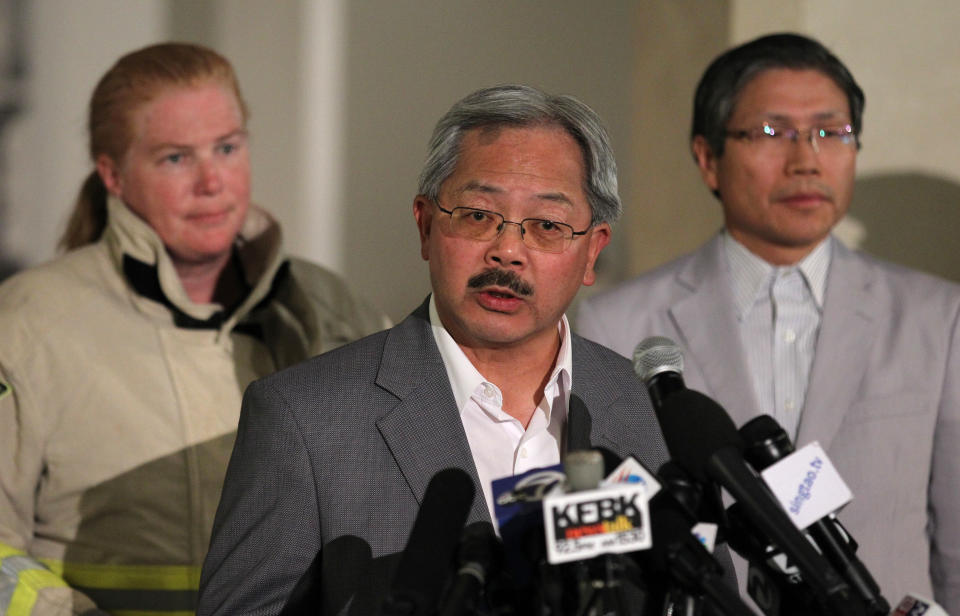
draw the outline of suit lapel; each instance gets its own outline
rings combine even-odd
[[[649,468],[655,470],[668,457],[659,427],[651,408],[648,415],[641,418],[641,425],[637,425],[637,415],[634,401],[629,409],[619,403],[624,384],[610,374],[607,361],[580,337],[573,335],[573,383],[571,395],[571,408],[578,407],[588,417],[579,424],[589,426],[589,443],[579,441],[582,448],[599,448],[611,451],[621,458],[630,455],[637,457]],[[568,429],[572,429],[574,424],[568,424]]]
[[[824,311],[797,436],[797,444],[818,440],[824,449],[828,449],[842,421],[845,410],[850,407],[856,396],[863,377],[866,364],[863,358],[867,356],[875,334],[875,302],[872,297],[871,285],[873,280],[872,272],[861,264],[857,256],[841,245],[837,240],[834,244],[828,281],[824,302]]]
[[[683,348],[686,363],[701,373],[707,388],[705,392],[723,405],[738,427],[763,411],[757,408],[752,382],[747,369],[746,355],[740,340],[721,235],[718,235],[691,260],[688,266],[677,273],[677,284],[689,289],[689,293],[668,309],[682,340],[677,341]],[[696,384],[688,381],[687,385],[697,389]]]
[[[428,305],[425,301],[418,309],[388,334],[376,383],[397,397],[400,402],[376,423],[381,434],[417,501],[421,503],[429,480],[438,472],[446,468],[461,468],[473,478],[475,495],[469,521],[490,519],[477,473],[444,365],[434,340],[429,321]]]
[[[617,387],[606,371],[598,370],[598,364],[590,359],[585,345],[578,344],[578,339],[574,337],[572,360],[573,383],[568,411],[567,436],[568,450],[602,447],[608,448],[618,443],[616,435],[607,433],[604,424],[598,420],[616,398]],[[575,430],[579,433],[571,434]]]

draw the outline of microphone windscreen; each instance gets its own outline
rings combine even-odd
[[[604,459],[600,451],[590,450],[579,450],[568,453],[563,463],[566,477],[566,487],[568,492],[573,492],[596,489],[604,477]]]
[[[642,340],[636,347],[633,354],[633,362],[635,374],[646,384],[655,376],[665,371],[675,372],[679,374],[683,374],[683,356],[681,351],[674,341],[669,338],[661,336],[653,336]]]
[[[488,572],[492,566],[498,566],[502,560],[502,545],[491,524],[485,521],[477,521],[464,528],[462,533],[458,551],[458,563],[462,566],[467,563],[476,563],[484,569],[484,573]]]
[[[400,557],[396,574],[392,584],[392,590],[384,609],[384,614],[426,614],[435,609],[444,584],[453,572],[454,561],[461,534],[472,505],[475,490],[472,479],[462,469],[448,468],[440,471],[431,478],[405,548]]]
[[[670,495],[664,494],[651,500],[650,504],[651,526],[653,537],[653,544],[649,552],[649,557],[658,571],[668,571],[668,549],[679,542],[698,541],[691,533],[693,522],[689,519],[688,514]]]
[[[745,423],[739,430],[741,436],[746,443],[754,443],[777,437],[783,431],[781,427],[775,419],[769,415],[760,415]]]
[[[421,546],[429,547],[426,551],[427,558],[433,555],[435,547],[450,546],[452,552],[456,546],[473,502],[475,488],[471,477],[464,471],[457,468],[446,468],[435,474],[428,483],[420,509],[411,531],[405,553]]]
[[[706,465],[713,454],[724,447],[733,447],[738,451],[743,451],[743,441],[731,419],[719,404],[703,394],[694,390],[684,389],[675,392],[665,400],[657,414],[666,443],[673,460],[696,478],[702,481],[706,479]]]
[[[590,449],[591,445],[590,435],[592,427],[592,420],[585,403],[574,393],[570,393],[567,416],[566,447],[567,452]]]
[[[795,449],[788,435],[774,418],[768,415],[762,415],[752,419],[739,428],[739,432],[744,441],[744,457],[757,471],[761,471],[783,458],[792,453]]]

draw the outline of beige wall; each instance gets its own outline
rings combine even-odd
[[[638,188],[636,198],[630,202],[622,232],[629,237],[629,274],[637,274],[696,247],[721,224],[720,212],[712,196],[702,185],[688,148],[693,93],[696,82],[707,63],[727,46],[729,10],[726,2],[703,2],[696,0],[679,0],[675,2],[645,2],[637,39],[637,67],[634,85],[636,103],[631,139],[638,153],[635,166],[623,166],[621,174],[632,176]]]
[[[8,125],[2,142],[4,162],[1,188],[7,204],[0,241],[4,253],[15,257],[22,263],[31,264],[50,258],[69,209],[87,172],[92,168],[88,160],[84,127],[87,100],[97,80],[122,52],[163,36],[166,5],[163,0],[120,2],[113,0],[87,0],[80,2],[65,0],[36,0],[27,4],[27,78],[25,82],[25,108]]]
[[[419,303],[429,290],[426,264],[419,258],[418,240],[412,216],[412,203],[432,126],[454,101],[479,87],[512,82],[530,83],[550,91],[574,94],[595,108],[607,122],[621,165],[633,168],[634,150],[630,138],[635,106],[633,79],[636,61],[635,48],[640,16],[633,0],[611,0],[599,4],[570,0],[500,0],[395,2],[391,0],[369,0],[348,3],[345,107],[345,199],[348,246],[344,272],[396,318],[406,313]],[[626,238],[617,233],[603,266],[621,272]],[[638,185],[630,173],[622,175],[622,193],[628,204],[637,201]]]

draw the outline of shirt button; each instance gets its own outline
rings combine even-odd
[[[485,385],[483,390],[486,397],[490,398],[494,397],[495,393],[493,387],[490,385]]]
[[[519,453],[520,454],[520,458],[524,459],[527,458],[527,449],[522,447]]]
[[[794,408],[794,402],[789,399],[785,401],[784,405],[786,409],[787,410],[792,411]]]
[[[784,340],[788,343],[793,343],[796,339],[796,332],[792,329],[786,329],[784,336]]]

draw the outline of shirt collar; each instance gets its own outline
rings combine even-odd
[[[434,295],[430,294],[429,309],[431,329],[445,366],[458,409],[461,413],[472,395],[479,387],[488,384],[496,388],[494,384],[489,382],[473,365],[441,322],[436,308]],[[566,315],[562,315],[558,328],[561,340],[560,348],[550,377],[545,387],[545,391],[557,386],[564,392],[564,399],[568,401],[572,377],[572,344],[569,324]]]
[[[785,267],[775,267],[753,253],[734,238],[727,231],[723,231],[724,249],[731,273],[733,296],[738,317],[742,318],[754,304],[758,296],[767,292],[772,278],[776,270],[789,269]],[[795,266],[801,273],[818,309],[822,310],[832,250],[832,240],[829,236]]]

